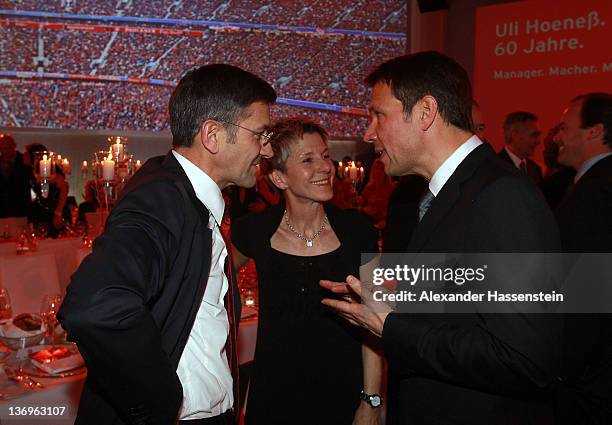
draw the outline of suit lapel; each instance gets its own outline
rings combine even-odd
[[[472,151],[457,168],[432,202],[427,212],[415,230],[409,246],[409,252],[420,252],[436,231],[436,230],[448,215],[461,197],[463,183],[471,177],[474,173],[483,159],[487,156],[493,153],[487,145],[483,144]]]
[[[497,155],[498,155],[499,158],[503,160],[507,163],[511,165],[516,169],[516,165],[515,164],[509,155],[505,148],[502,148]]]
[[[203,298],[208,280],[206,276],[211,266],[212,248],[212,230],[208,228],[210,212],[203,203],[199,200],[191,183],[186,173],[171,151],[170,151],[162,161],[161,165],[164,170],[175,175],[179,178],[175,183],[186,199],[186,202],[190,201],[197,211],[200,222],[198,227],[203,234],[203,239],[206,243],[203,253],[202,262],[202,275],[199,280],[205,283],[197,286],[197,294],[192,305],[192,311],[190,317],[190,323],[193,324],[200,304]]]

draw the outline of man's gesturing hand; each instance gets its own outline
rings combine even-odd
[[[322,300],[323,304],[333,309],[341,316],[353,324],[367,328],[374,334],[380,337],[382,334],[384,322],[391,309],[383,303],[377,303],[375,312],[371,303],[364,303],[364,300],[372,300],[371,294],[363,286],[360,280],[353,276],[349,275],[345,282],[335,282],[327,280],[321,280],[320,285],[334,293],[341,295],[342,300],[336,299],[326,298]]]

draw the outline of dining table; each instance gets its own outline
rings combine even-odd
[[[8,289],[14,314],[25,312],[40,312],[43,297],[48,294],[56,294],[64,295],[71,276],[76,270],[83,259],[90,253],[91,249],[83,238],[72,237],[36,241],[36,248],[18,256],[15,241],[0,241],[0,286]],[[76,415],[80,396],[86,375],[86,369],[82,373],[70,376],[46,376],[36,375],[33,379],[40,384],[40,388],[35,387],[24,391],[13,398],[2,399],[2,383],[8,382],[3,363],[16,353],[9,354],[9,350],[0,343],[0,425],[73,425]],[[257,309],[245,305],[238,334],[238,356],[240,365],[245,365],[253,361],[257,330]]]

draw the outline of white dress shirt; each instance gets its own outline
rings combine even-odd
[[[475,148],[482,144],[482,141],[475,135],[473,135],[450,155],[436,171],[429,182],[429,189],[434,196],[437,196],[439,192],[461,163]]]
[[[574,184],[593,166],[598,162],[608,156],[612,155],[612,152],[606,152],[595,156],[589,159],[582,164],[578,170],[574,178]]]
[[[183,401],[179,414],[180,421],[205,418],[220,415],[233,407],[233,383],[225,349],[226,342],[229,335],[229,325],[227,312],[224,305],[224,297],[228,289],[228,280],[224,271],[224,267],[227,250],[220,230],[225,204],[220,190],[216,183],[203,171],[176,151],[171,151],[185,172],[195,191],[197,197],[207,208],[210,212],[208,227],[212,230],[212,254],[210,270],[205,292],[184,350],[179,361],[177,373],[183,388]],[[191,261],[202,261],[194,257]]]

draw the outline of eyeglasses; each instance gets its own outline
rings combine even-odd
[[[235,126],[250,132],[258,137],[258,142],[263,146],[267,145],[270,141],[271,137],[273,136],[273,132],[269,128],[265,128],[262,132],[257,132],[253,130],[243,126],[228,121],[220,120],[216,120],[218,121]]]

